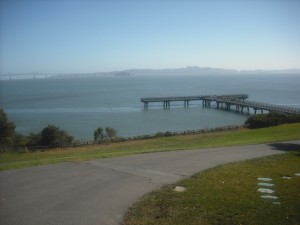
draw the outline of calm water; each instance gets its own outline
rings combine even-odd
[[[0,81],[0,107],[4,108],[10,120],[14,121],[17,127],[17,131],[26,134],[39,131],[49,124],[54,124],[67,131],[79,139],[92,139],[94,130],[100,126],[110,126],[116,128],[120,136],[131,136],[143,134],[151,134],[161,131],[180,131],[192,129],[197,129],[228,125],[243,124],[248,116],[230,112],[213,109],[202,108],[201,102],[191,102],[190,108],[184,109],[183,102],[171,103],[170,110],[164,110],[161,104],[150,104],[148,110],[144,110],[143,105],[139,99],[143,97],[166,96],[225,94],[238,94],[242,93],[249,94],[249,99],[263,102],[300,107],[300,76],[291,75],[281,76],[247,76],[197,76],[133,77],[118,77],[67,79],[47,79]]]

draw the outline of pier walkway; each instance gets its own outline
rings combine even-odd
[[[163,102],[163,106],[166,107],[170,107],[170,102],[178,101],[182,101],[184,102],[184,106],[187,107],[188,106],[190,101],[201,100],[203,101],[211,99],[217,96],[213,95],[200,95],[198,96],[181,96],[163,97],[157,97],[141,98],[140,101],[144,103],[145,108],[147,108],[149,103],[158,102]],[[238,94],[236,95],[222,95],[223,98],[236,99],[244,100],[249,97],[247,96],[249,95],[242,94]]]
[[[161,97],[145,98],[141,98],[141,102],[144,102],[144,107],[147,108],[149,103],[156,102],[162,102],[164,107],[166,108],[170,107],[170,103],[174,101],[183,101],[185,107],[188,107],[190,101],[201,100],[204,107],[210,107],[212,102],[215,102],[217,105],[217,109],[224,108],[222,109],[231,110],[231,106],[235,106],[236,111],[243,113],[245,108],[249,114],[251,107],[256,115],[258,109],[263,113],[263,111],[274,112],[280,112],[290,114],[295,114],[300,115],[300,109],[286,106],[282,106],[273,104],[263,103],[255,101],[250,101],[246,100],[249,96],[245,94],[238,94],[234,95],[209,95],[193,96]]]

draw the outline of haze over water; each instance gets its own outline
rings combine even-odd
[[[0,107],[6,111],[10,120],[14,121],[17,127],[16,131],[26,134],[33,132],[38,132],[48,124],[52,124],[66,130],[78,139],[86,140],[93,139],[93,131],[100,126],[110,126],[116,128],[119,136],[130,136],[146,134],[152,134],[162,131],[181,131],[195,129],[209,128],[227,125],[242,125],[249,115],[210,108],[202,108],[202,101],[192,101],[189,108],[184,108],[183,102],[171,103],[170,109],[163,109],[162,103],[150,103],[147,111],[140,101],[141,97],[169,96],[239,94],[249,94],[249,99],[257,101],[300,108],[300,76],[293,75],[229,76],[202,76],[145,76],[109,77],[67,79],[47,79],[0,81]]]

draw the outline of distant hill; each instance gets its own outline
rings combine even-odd
[[[127,72],[133,75],[226,75],[247,74],[299,74],[300,76],[300,69],[278,70],[242,70],[240,71],[232,69],[213,68],[209,67],[200,67],[194,66],[196,67],[189,67],[173,69],[138,69],[124,70]]]
[[[180,75],[184,76],[191,75],[203,75],[207,76],[220,75],[268,75],[293,74],[300,75],[300,69],[276,70],[241,70],[216,68],[206,67],[199,67],[195,66],[193,67],[178,68],[162,69],[132,69],[120,71],[103,72],[87,73],[68,73],[62,74],[40,73],[35,72],[31,73],[17,74],[12,74],[14,73],[0,75],[0,79],[9,79],[13,76],[18,79],[47,78],[70,78],[93,77],[104,77],[115,76],[119,77],[136,76],[163,76]]]
[[[130,76],[132,75],[128,72],[124,71],[120,72],[118,72],[113,76]]]
[[[135,75],[195,75],[224,74],[235,74],[239,72],[237,70],[225,69],[214,68],[206,67],[186,67],[186,68],[166,69],[156,69],[158,70],[152,69],[137,69],[127,70],[125,71]]]

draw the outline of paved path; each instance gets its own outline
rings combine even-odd
[[[267,145],[255,145],[253,146],[178,151],[146,154],[115,158],[94,160],[82,162],[72,162],[14,170],[0,172],[0,224],[7,225],[113,225],[120,223],[130,204],[146,193],[190,176],[198,172],[222,164],[247,159],[283,153]]]

